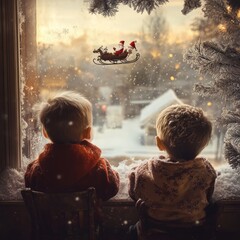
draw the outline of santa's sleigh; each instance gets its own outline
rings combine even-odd
[[[93,53],[99,53],[99,55],[98,57],[93,59],[93,62],[98,65],[109,65],[124,64],[133,63],[137,61],[140,57],[140,54],[138,53],[137,52],[134,59],[128,59],[128,57],[133,53],[126,50],[121,53],[122,54],[117,55],[113,53],[105,52],[102,49],[102,47],[98,48],[100,49],[94,50],[93,49]]]

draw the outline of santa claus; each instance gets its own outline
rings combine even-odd
[[[117,50],[115,47],[113,48],[114,52],[114,55],[118,56],[123,53],[124,49],[124,45],[125,41],[124,42],[123,40],[119,42],[119,47]]]
[[[128,49],[128,53],[130,54],[134,51],[132,50],[136,50],[137,52],[136,46],[136,42],[138,41],[133,41],[129,44]]]

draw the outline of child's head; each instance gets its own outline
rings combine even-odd
[[[53,142],[58,143],[76,143],[80,141],[85,138],[90,138],[91,133],[92,119],[92,107],[90,102],[85,98],[79,94],[75,92],[71,91],[67,91],[56,94],[53,98],[48,99],[47,103],[43,104],[40,113],[40,120],[44,128],[46,136]]]
[[[189,160],[194,159],[208,143],[210,139],[212,130],[212,124],[204,114],[202,109],[195,107],[183,104],[179,105],[173,105],[163,110],[159,115],[156,122],[157,137],[156,138],[158,147],[162,150],[166,150],[170,156],[176,159]]]

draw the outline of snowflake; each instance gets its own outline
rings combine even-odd
[[[69,29],[65,28],[64,28],[62,32],[62,33],[66,35],[69,34]]]

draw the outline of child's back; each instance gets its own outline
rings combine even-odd
[[[95,187],[97,195],[101,199],[106,200],[114,196],[118,192],[119,184],[119,175],[111,167],[107,160],[101,157],[101,150],[96,146],[89,142],[91,138],[92,119],[91,106],[90,102],[79,94],[72,92],[65,92],[58,95],[54,98],[48,101],[43,107],[40,112],[40,119],[43,126],[44,135],[50,139],[52,143],[46,144],[44,150],[35,161],[29,164],[25,176],[25,185],[37,191],[50,192],[48,193],[82,191],[90,187]]]
[[[130,182],[129,195],[135,200],[142,199],[148,207],[148,213],[150,217],[158,220],[177,223],[199,223],[205,218],[205,209],[209,202],[213,192],[216,175],[215,171],[209,162],[203,158],[195,158],[209,141],[212,129],[211,124],[200,109],[185,105],[175,105],[166,109],[159,115],[156,126],[157,130],[156,142],[160,150],[164,150],[168,153],[167,157],[161,156],[156,159],[152,159],[136,168],[129,176]]]

